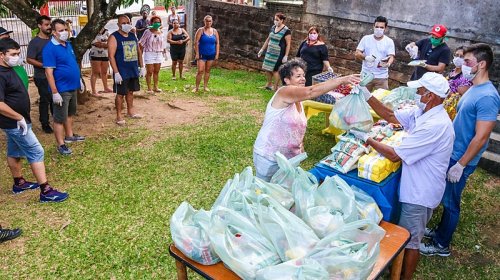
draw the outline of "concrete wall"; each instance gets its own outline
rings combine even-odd
[[[195,21],[195,27],[201,27],[203,17],[208,14],[212,15],[214,19],[214,27],[220,32],[221,44],[220,64],[224,67],[233,68],[249,68],[259,70],[262,64],[262,59],[258,59],[256,55],[266,39],[272,23],[274,13],[278,11],[284,12],[287,16],[286,25],[292,29],[292,47],[289,55],[295,56],[299,44],[306,36],[308,28],[312,25],[318,26],[329,50],[330,62],[337,73],[346,74],[360,71],[361,67],[360,62],[354,60],[354,52],[359,41],[364,35],[373,33],[373,20],[386,5],[385,1],[369,1],[311,0],[305,1],[304,6],[293,6],[285,4],[273,4],[267,3],[267,8],[259,8],[209,0],[196,0]],[[413,69],[405,64],[411,60],[403,48],[410,42],[428,36],[428,31],[433,22],[426,25],[420,24],[410,25],[414,28],[397,27],[389,15],[390,25],[387,35],[394,40],[396,47],[396,60],[390,71],[390,88],[395,87],[407,81]],[[500,47],[497,43],[494,47],[496,59],[492,68],[492,79],[498,83],[500,79]],[[471,43],[468,38],[451,37],[447,43],[452,49],[460,45],[467,45]],[[332,7],[338,12],[338,17],[330,16]],[[350,16],[345,16],[347,12],[341,18],[342,11],[351,11]],[[453,9],[449,13],[458,13],[460,9]],[[395,6],[397,1],[386,1]],[[357,9],[364,12],[354,13]],[[495,22],[493,18],[489,21]]]

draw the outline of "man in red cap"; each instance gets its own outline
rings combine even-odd
[[[422,60],[422,63],[416,67],[414,72],[412,75],[410,80],[418,80],[427,72],[431,72],[442,73],[450,62],[451,56],[451,51],[444,41],[447,32],[447,28],[443,25],[437,24],[432,27],[429,38],[422,39],[416,42],[412,42],[406,46],[406,49],[409,53],[412,59]]]

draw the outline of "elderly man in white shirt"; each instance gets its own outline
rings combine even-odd
[[[408,133],[399,147],[392,147],[378,142],[370,138],[366,133],[350,130],[354,135],[364,141],[391,161],[403,161],[399,200],[402,204],[399,225],[407,229],[411,234],[411,238],[406,248],[403,267],[402,279],[411,279],[419,260],[419,246],[424,234],[426,225],[432,215],[433,209],[438,206],[444,193],[446,182],[446,174],[455,136],[452,123],[443,107],[442,103],[447,95],[449,90],[448,82],[442,75],[432,72],[427,72],[420,80],[408,82],[408,87],[417,88],[417,102],[418,108],[394,111],[386,107],[379,101],[371,96],[368,90],[363,91],[364,97],[376,113],[390,123],[401,124]]]

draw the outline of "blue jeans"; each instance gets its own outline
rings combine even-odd
[[[44,150],[40,143],[36,137],[32,130],[32,125],[28,123],[28,131],[26,135],[22,136],[22,130],[17,128],[11,129],[3,129],[7,137],[7,157],[14,158],[20,158],[25,157],[29,163],[42,162],[44,161]]]
[[[460,210],[461,196],[466,184],[468,178],[475,170],[477,166],[469,166],[469,165],[464,168],[463,173],[458,183],[454,183],[446,182],[446,187],[444,195],[441,202],[444,208],[441,220],[436,231],[436,235],[434,239],[437,243],[444,247],[448,247],[451,241],[458,224],[460,215]],[[458,162],[450,158],[449,166],[448,170]]]
[[[269,183],[272,177],[275,173],[276,173],[279,168],[277,162],[272,161],[254,152],[253,153],[253,159],[256,172],[256,177],[257,177]]]

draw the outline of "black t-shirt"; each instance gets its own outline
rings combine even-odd
[[[31,123],[30,114],[30,99],[27,90],[22,81],[14,70],[11,68],[0,66],[0,102],[3,102],[16,112],[22,115],[27,123]],[[0,129],[12,129],[17,128],[17,121],[0,114]]]
[[[433,48],[429,38],[425,38],[416,42],[416,44],[419,50],[418,57],[419,60],[426,60],[426,64],[436,66],[441,62],[447,65],[450,63],[451,55],[451,51],[448,46],[444,43],[434,48]],[[419,79],[428,71],[422,67],[416,67],[416,68],[410,80],[415,80]]]
[[[302,58],[307,64],[307,71],[321,71],[323,68],[323,61],[328,61],[328,50],[325,44],[319,45],[315,45],[309,46],[306,40],[301,44],[297,53],[297,57]]]
[[[32,39],[29,43],[27,50],[27,58],[35,59],[36,60],[43,63],[43,58],[42,53],[43,49],[45,46],[50,40],[51,39],[43,39],[37,36],[36,37]],[[46,78],[45,73],[45,71],[43,67],[42,68],[34,67],[34,77],[37,78],[44,79]]]

